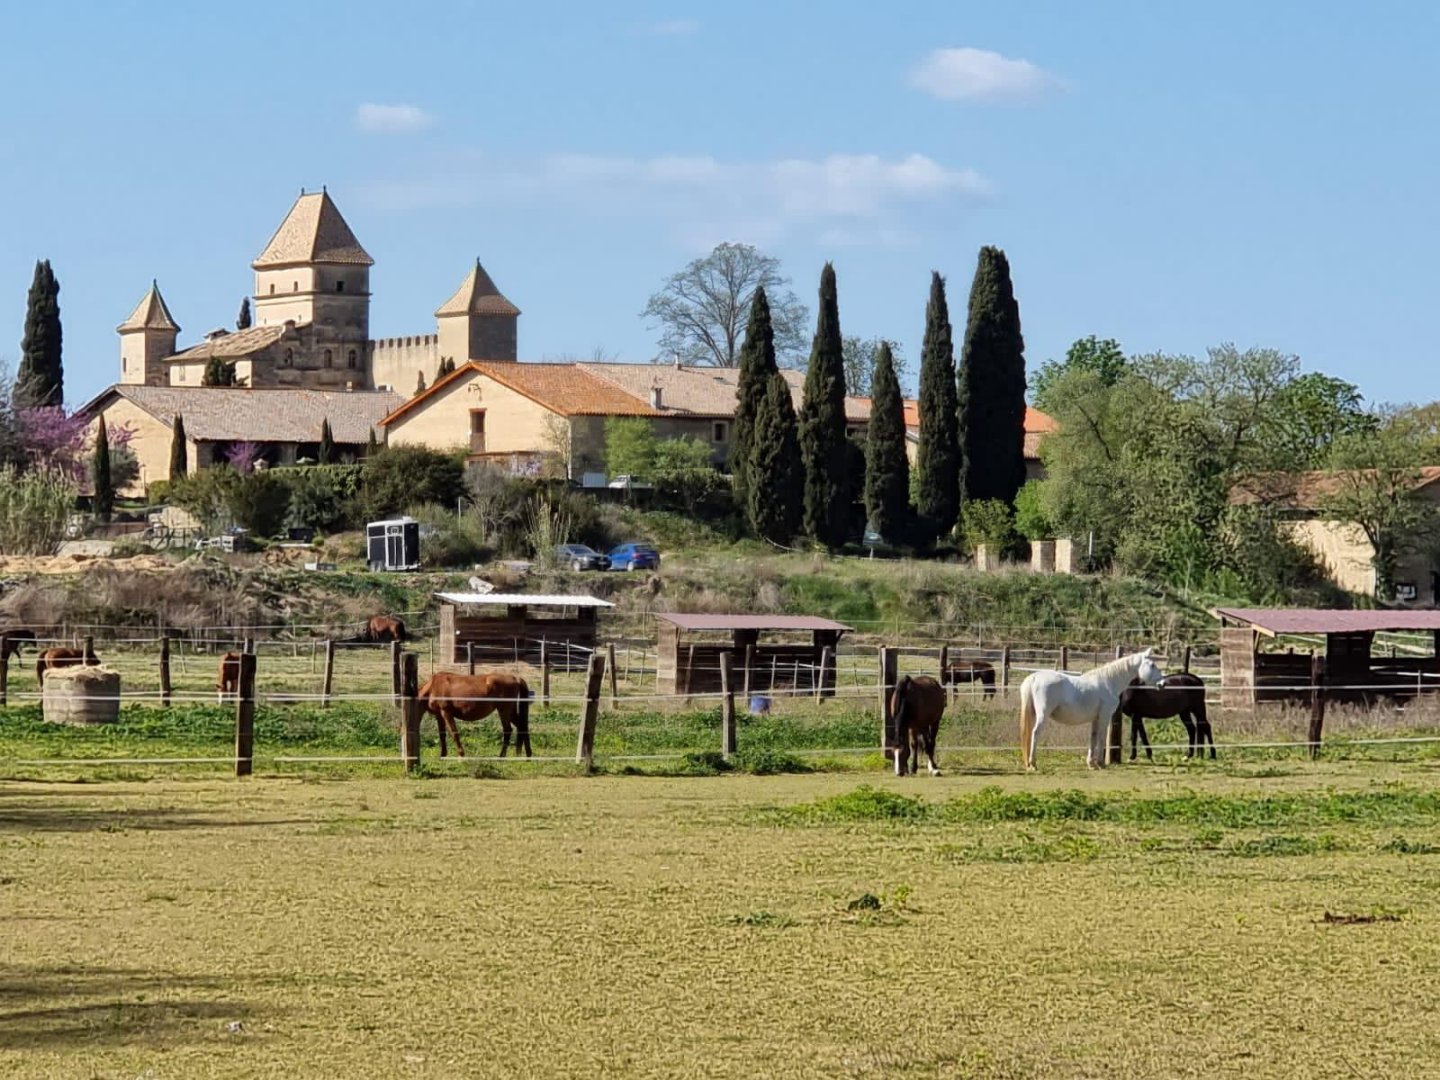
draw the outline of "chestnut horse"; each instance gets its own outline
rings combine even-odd
[[[960,683],[983,683],[983,696],[992,699],[996,694],[996,678],[994,666],[990,662],[982,660],[955,660],[950,662],[944,674],[946,685],[951,688]]]
[[[4,659],[20,658],[22,645],[26,642],[33,644],[36,642],[36,633],[30,629],[18,629],[5,632],[5,644]]]
[[[238,695],[241,667],[241,654],[236,652],[227,652],[221,657],[217,687],[217,701],[223,704],[227,695]]]
[[[895,732],[894,760],[896,776],[904,776],[908,772],[917,773],[921,751],[927,755],[930,776],[940,775],[935,753],[939,724],[947,702],[947,690],[931,676],[906,676],[899,680],[890,699]]]
[[[441,671],[432,675],[419,690],[418,697],[423,708],[438,719],[441,757],[447,756],[446,731],[453,736],[458,756],[465,756],[455,720],[480,721],[494,711],[497,715],[502,729],[501,757],[506,756],[514,729],[517,754],[523,748],[527,757],[532,756],[529,726],[530,689],[522,677],[504,672],[470,675]]]
[[[41,652],[37,659],[36,669],[37,683],[42,683],[47,670],[73,666],[98,666],[101,661],[87,642],[85,649],[62,647],[50,648]]]
[[[397,617],[376,615],[370,618],[360,634],[349,640],[354,643],[375,643],[404,642],[410,640],[404,621]]]

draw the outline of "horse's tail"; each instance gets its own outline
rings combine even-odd
[[[36,666],[36,674],[37,684],[42,683],[46,665],[45,659],[43,654],[37,657]]]
[[[1036,720],[1036,710],[1033,689],[1028,675],[1020,687],[1021,706],[1020,729],[1022,760],[1027,768],[1032,764],[1030,757],[1030,747]]]
[[[528,732],[529,716],[532,693],[524,679],[520,680],[517,708],[517,728],[523,732]]]
[[[420,704],[422,708],[428,710],[435,676],[433,675],[418,688],[416,699]]]
[[[902,747],[906,744],[905,736],[908,714],[910,710],[909,693],[912,682],[911,676],[905,675],[898,680],[891,700],[895,703],[892,716],[894,727],[896,745]]]

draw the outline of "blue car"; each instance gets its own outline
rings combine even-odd
[[[658,570],[660,566],[660,555],[653,546],[639,543],[627,543],[614,548],[609,554],[610,565],[612,569],[631,571],[638,570]]]

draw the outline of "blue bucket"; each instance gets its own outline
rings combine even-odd
[[[749,705],[749,711],[751,715],[768,715],[771,709],[771,699],[762,695],[754,695],[750,698]]]

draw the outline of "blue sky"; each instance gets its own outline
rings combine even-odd
[[[916,361],[930,270],[946,273],[959,319],[979,246],[994,243],[1009,253],[1032,367],[1088,333],[1117,338],[1127,350],[1197,353],[1221,341],[1286,349],[1314,368],[1355,381],[1372,400],[1432,400],[1440,159],[1440,98],[1434,86],[1440,7],[1430,4],[1055,2],[616,4],[373,3],[212,6],[123,1],[6,5],[0,29],[0,359],[15,362],[33,259],[50,257],[61,281],[68,397],[74,404],[118,377],[117,325],[156,276],[188,342],[233,319],[256,256],[300,189],[326,185],[374,259],[373,335],[432,332],[433,314],[477,255],[520,308],[522,359],[606,351],[634,361],[651,358],[656,336],[637,315],[666,275],[720,239],[752,242],[778,257],[811,307],[823,261],[836,263],[844,332],[892,337]]]

